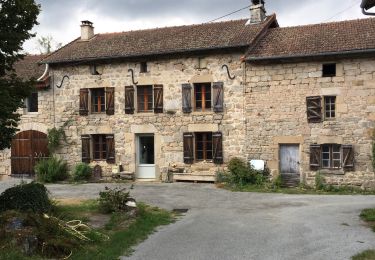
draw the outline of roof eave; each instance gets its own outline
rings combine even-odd
[[[97,61],[114,60],[129,59],[142,58],[153,57],[158,56],[158,57],[162,56],[184,54],[184,53],[188,54],[205,52],[205,51],[228,50],[235,50],[249,47],[249,44],[245,44],[243,45],[231,46],[204,48],[188,50],[182,50],[174,51],[159,53],[137,54],[138,55],[122,55],[110,56],[94,57],[90,57],[71,60],[65,60],[45,61],[41,61],[42,64],[48,64],[53,65],[60,64],[81,63]]]
[[[329,52],[313,54],[290,55],[280,56],[258,57],[247,57],[246,60],[248,62],[268,62],[272,63],[282,61],[294,61],[309,58],[314,59],[329,58],[333,57],[352,56],[360,56],[364,54],[375,54],[375,49],[368,49],[364,50],[353,50],[334,52]]]

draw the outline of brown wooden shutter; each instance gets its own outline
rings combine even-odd
[[[223,82],[214,82],[213,85],[213,111],[216,112],[223,112],[224,110],[223,88]]]
[[[154,113],[163,113],[163,85],[155,85],[154,88]]]
[[[310,169],[313,170],[317,170],[320,168],[321,162],[321,146],[316,144],[312,144],[314,145],[310,145]]]
[[[134,106],[134,97],[135,93],[134,88],[133,86],[126,86],[125,89],[125,113],[128,114],[134,114],[135,107]]]
[[[182,84],[182,109],[184,113],[189,113],[192,111],[191,98],[191,91],[192,89],[191,84]]]
[[[321,99],[323,99],[319,96],[315,96],[311,97],[307,97],[306,99],[307,111],[307,118],[309,123],[317,123],[322,122],[322,112]]]
[[[109,115],[114,115],[114,106],[115,108],[114,101],[114,96],[115,88],[111,87],[109,87],[105,89],[106,99],[106,114]]]
[[[83,116],[87,116],[88,114],[88,94],[89,90],[86,88],[82,88],[84,89],[80,89],[80,101],[79,114]]]
[[[115,148],[114,135],[106,135],[106,149],[107,147],[106,154],[107,158],[106,159],[107,163],[115,164]]]
[[[184,163],[191,164],[194,162],[194,147],[193,145],[194,137],[193,133],[184,133],[183,136],[183,141],[184,159]]]
[[[353,171],[354,169],[354,150],[352,145],[344,145],[342,146],[343,160],[342,164],[344,169],[344,170],[349,171]]]
[[[82,144],[82,162],[86,163],[90,163],[90,135],[83,135],[81,136]]]
[[[222,164],[223,162],[223,152],[222,137],[222,133],[220,132],[216,132],[212,134],[213,142],[213,162],[216,164]]]

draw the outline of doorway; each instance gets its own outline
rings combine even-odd
[[[137,136],[137,148],[136,152],[137,168],[137,178],[142,179],[155,179],[155,158],[154,139],[154,135],[150,134],[142,134]]]
[[[280,172],[282,180],[285,186],[296,186],[299,184],[300,180],[300,162],[299,145],[291,144],[280,145],[279,151],[280,161]]]

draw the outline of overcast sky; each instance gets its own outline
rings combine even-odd
[[[36,38],[43,36],[52,36],[56,42],[65,44],[80,36],[80,20],[89,20],[94,23],[95,33],[126,31],[130,30],[207,22],[236,10],[250,5],[251,0],[103,0],[66,0],[62,1],[54,0],[36,0],[41,6],[41,12],[38,18],[40,25],[32,29],[38,35],[24,44],[24,49],[30,53],[39,53],[37,42]],[[268,15],[276,13],[279,24],[283,27],[288,26],[344,20],[360,18],[367,18],[361,13],[360,6],[361,0],[265,0]],[[250,14],[248,8],[220,20],[227,20],[243,18],[249,18]]]

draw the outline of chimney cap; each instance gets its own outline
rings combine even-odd
[[[81,23],[82,26],[89,25],[87,26],[91,26],[94,24],[90,21],[88,20],[85,20],[81,21]]]
[[[259,5],[260,4],[264,5],[265,3],[265,1],[263,0],[252,0],[252,4],[255,5]]]

